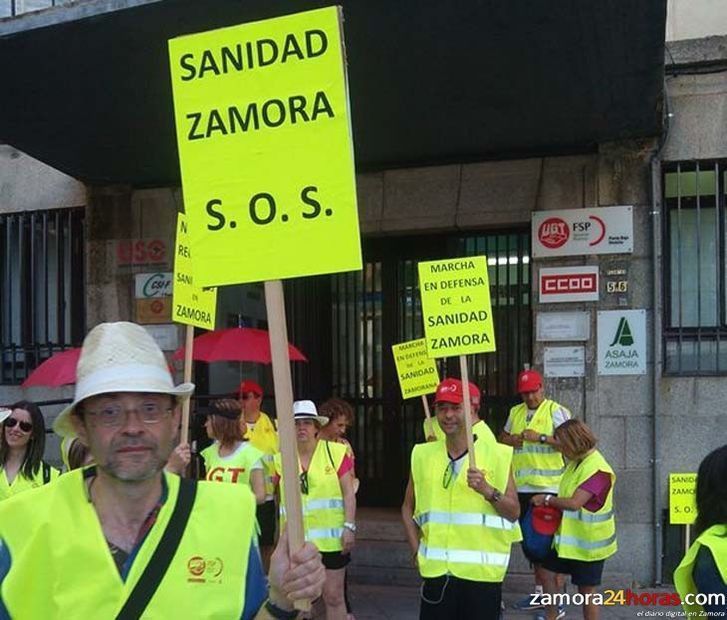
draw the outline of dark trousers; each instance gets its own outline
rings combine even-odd
[[[420,620],[463,620],[469,618],[480,620],[498,620],[501,609],[501,583],[480,582],[467,580],[448,575],[440,577],[425,579],[421,589],[420,612]]]

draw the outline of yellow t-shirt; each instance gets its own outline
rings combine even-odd
[[[17,473],[12,483],[9,483],[4,468],[0,468],[0,501],[5,500],[21,492],[29,490],[43,485],[43,466],[41,465],[35,475],[30,479],[26,478],[21,471]],[[61,471],[49,465],[50,481],[52,481],[59,477]]]

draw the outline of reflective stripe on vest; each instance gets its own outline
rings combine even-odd
[[[502,567],[507,568],[509,561],[510,554],[479,551],[436,548],[427,547],[423,542],[419,547],[418,553],[425,559],[446,562],[453,562],[463,564],[467,564]]]
[[[547,445],[525,444],[520,448],[515,448],[515,454],[551,454],[557,452],[555,449]]]
[[[310,529],[306,531],[306,540],[313,541],[320,539],[340,539],[343,534],[343,528],[317,528],[315,529]]]
[[[487,514],[477,513],[452,513],[437,511],[429,511],[419,515],[415,520],[421,529],[427,523],[484,526],[495,529],[510,530],[514,529],[516,524],[502,517]]]
[[[523,476],[537,476],[556,477],[561,476],[564,472],[566,468],[561,468],[559,469],[523,469],[515,471],[515,476],[519,478]]]
[[[609,511],[606,513],[602,513],[596,514],[581,510],[575,511],[565,510],[567,511],[563,511],[563,518],[574,519],[587,523],[597,523],[607,521],[614,515],[613,511]]]
[[[610,545],[616,541],[616,536],[615,534],[605,540],[593,541],[588,541],[570,536],[555,535],[555,545],[566,545],[576,547],[580,549],[589,550],[600,549]]]
[[[316,499],[305,502],[304,499],[302,508],[303,514],[309,514],[316,510],[343,508],[344,504],[342,499]],[[280,514],[284,516],[286,513],[285,506],[281,505],[280,508]]]

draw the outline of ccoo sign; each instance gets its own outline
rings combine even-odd
[[[582,266],[580,267],[541,268],[539,275],[539,303],[552,303],[590,301],[599,301],[599,269],[595,266]]]

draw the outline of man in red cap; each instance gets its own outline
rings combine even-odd
[[[562,454],[556,448],[557,443],[553,436],[555,429],[571,417],[570,413],[565,407],[545,397],[543,379],[539,371],[527,369],[519,373],[517,380],[517,390],[523,402],[512,408],[500,438],[501,442],[514,448],[513,461],[514,475],[521,507],[521,521],[525,516],[532,498],[537,494],[557,494],[561,477],[565,466]],[[528,556],[534,567],[536,592],[543,592],[544,578],[540,565]],[[520,610],[537,609],[541,607],[530,605],[531,597],[527,597],[514,605]]]
[[[255,447],[265,453],[262,460],[265,486],[265,501],[257,507],[257,519],[260,527],[259,544],[264,566],[267,569],[274,546],[276,515],[274,496],[275,490],[274,479],[275,471],[273,459],[273,455],[279,451],[279,441],[275,425],[268,415],[260,410],[263,396],[263,390],[259,384],[251,380],[244,380],[238,388],[239,399],[243,414],[241,421],[243,436]]]
[[[521,538],[518,524],[519,506],[511,467],[512,449],[496,442],[482,441],[479,436],[474,443],[477,468],[468,468],[468,448],[461,381],[446,378],[437,388],[434,407],[438,422],[445,435],[445,440],[418,444],[413,448],[411,458],[411,473],[402,507],[402,515],[409,544],[417,567],[423,579],[419,616],[421,620],[475,617],[484,620],[497,620],[500,614],[502,582],[508,568],[511,544]]]
[[[496,442],[496,438],[487,424],[478,416],[481,405],[481,394],[479,389],[473,382],[469,382],[471,415],[473,434],[487,442]],[[438,386],[437,394],[455,404],[463,403],[463,386],[461,380],[453,378],[445,378]],[[426,419],[423,423],[424,434],[428,441],[436,441],[445,439],[445,435],[438,422],[435,415],[430,419],[431,431]]]

